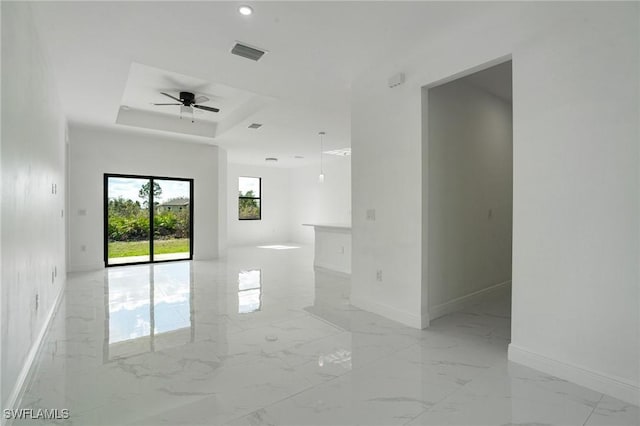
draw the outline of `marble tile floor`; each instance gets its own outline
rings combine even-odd
[[[69,276],[64,295],[28,383],[20,408],[69,409],[69,420],[16,420],[13,425],[367,425],[639,425],[640,418],[638,407],[507,361],[507,349],[510,333],[510,292],[496,293],[470,308],[435,320],[429,330],[415,330],[349,305],[349,280],[335,275],[313,271],[310,247],[287,250],[244,248],[230,250],[227,259],[207,262],[197,261],[120,267]]]

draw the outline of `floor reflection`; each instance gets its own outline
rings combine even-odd
[[[318,269],[316,269],[314,275],[314,298],[313,305],[303,308],[312,315],[319,317],[344,330],[351,330],[352,326],[351,321],[351,312],[355,309],[350,303],[350,287],[348,279],[334,273]]]
[[[155,350],[158,348],[173,347],[193,341],[195,330],[193,303],[194,292],[191,276],[191,265],[188,261],[171,263],[134,266],[126,268],[110,268],[105,275],[105,314],[107,318],[105,322],[105,361]]]
[[[238,313],[241,314],[256,312],[261,310],[262,300],[262,283],[261,270],[243,270],[238,273]]]
[[[350,305],[350,283],[347,277],[313,270],[313,247],[281,251],[252,247],[229,250],[227,259],[120,267],[73,275],[68,279],[64,299],[47,336],[20,408],[69,408],[72,419],[54,424],[92,426],[211,425],[238,426],[267,424],[290,425],[383,425],[560,424],[565,425],[640,424],[638,408],[565,381],[506,362],[510,334],[510,292],[494,292],[489,299],[433,321],[429,330],[412,329]],[[35,424],[16,421],[14,426]]]
[[[339,349],[329,354],[320,354],[318,360],[318,366],[323,367],[327,364],[335,364],[340,366],[346,370],[350,370],[352,366],[352,351],[345,349]]]

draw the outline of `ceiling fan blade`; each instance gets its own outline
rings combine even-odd
[[[182,103],[154,103],[151,105],[162,106],[173,105],[177,106],[178,105],[182,105]]]
[[[202,95],[195,98],[195,103],[198,104],[204,103],[209,101],[210,99],[207,97]]]
[[[175,97],[169,94],[164,92],[159,92],[162,94],[175,100],[175,101],[182,102],[181,99]]]
[[[208,111],[214,112],[218,112],[221,111],[217,108],[205,106],[199,105],[192,105],[192,107]]]

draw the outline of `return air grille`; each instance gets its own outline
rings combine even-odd
[[[256,61],[258,61],[266,52],[262,50],[245,45],[240,43],[236,43],[233,47],[231,51],[232,54]]]

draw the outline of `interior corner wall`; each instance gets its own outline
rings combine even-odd
[[[70,127],[69,220],[70,270],[76,271],[100,269],[104,267],[104,200],[103,179],[105,173],[187,178],[194,179],[194,212],[193,259],[198,260],[208,260],[219,257],[220,243],[219,217],[221,205],[225,200],[219,196],[219,169],[225,165],[220,163],[225,157],[217,146],[195,143],[175,137],[155,136],[127,129],[112,129],[91,127],[71,123]]]
[[[324,183],[319,183],[318,179],[319,173],[319,165],[312,165],[291,169],[291,190],[292,196],[290,229],[292,241],[304,244],[314,244],[314,231],[312,227],[301,225],[305,223],[334,224],[351,225],[351,156],[333,158],[329,155],[325,155],[323,166],[325,177]]]
[[[428,129],[428,188],[426,192],[428,197],[428,244],[427,257],[428,311],[430,320],[451,312],[491,290],[509,285],[511,280],[512,248],[512,156],[512,107],[510,102],[459,79],[427,90],[428,100]]]
[[[65,246],[65,121],[59,105],[58,96],[52,73],[42,49],[33,21],[29,4],[25,2],[1,2],[2,26],[2,131],[1,162],[2,184],[1,225],[1,309],[0,403],[2,408],[15,408],[20,391],[65,283],[66,271]]]
[[[420,327],[428,316],[428,293],[423,285],[423,238],[422,165],[428,163],[428,153],[422,150],[422,88],[509,57],[513,60],[513,162],[514,177],[513,220],[512,331],[509,359],[636,404],[640,397],[639,250],[640,214],[639,95],[640,5],[635,2],[570,2],[556,3],[518,2],[487,4],[487,12],[460,26],[453,26],[408,55],[405,60],[382,63],[352,83],[353,270],[352,275],[352,303],[410,325]],[[387,85],[388,77],[404,71],[407,82],[391,90]],[[384,281],[376,283],[376,269],[383,270]],[[375,220],[367,220],[368,209],[376,210]]]
[[[229,163],[227,167],[227,218],[228,240],[229,246],[237,246],[261,244],[276,244],[290,241],[289,225],[291,202],[289,179],[289,169],[251,165]],[[261,177],[261,220],[239,220],[238,213],[238,177]]]

